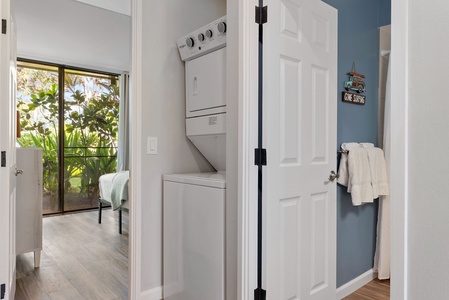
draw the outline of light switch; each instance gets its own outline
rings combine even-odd
[[[153,155],[157,154],[157,137],[147,137],[147,154],[149,154]]]

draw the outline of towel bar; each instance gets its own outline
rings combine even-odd
[[[347,150],[338,150],[337,153],[346,154],[350,152]]]

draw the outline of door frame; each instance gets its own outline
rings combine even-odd
[[[238,143],[238,250],[238,300],[252,299],[253,290],[256,286],[257,220],[256,192],[257,185],[253,150],[257,144],[257,136],[255,132],[257,128],[257,86],[253,79],[257,77],[257,44],[251,41],[257,41],[257,27],[254,21],[254,8],[257,4],[257,0],[243,1],[228,0],[238,9],[239,23],[239,32],[238,43],[239,59],[238,74],[239,78],[238,129],[239,134]],[[392,258],[391,273],[396,279],[391,283],[391,299],[405,299],[407,287],[407,254],[406,250],[407,230],[407,206],[405,201],[407,194],[407,178],[403,176],[407,170],[408,137],[407,122],[408,77],[402,74],[408,74],[408,0],[394,0],[392,4],[392,58],[392,81],[395,87],[392,91],[396,105],[392,107],[392,113],[395,117],[391,122],[393,136],[398,137],[392,141],[392,159],[399,158],[391,168],[392,176],[391,197],[403,200],[392,203],[391,214],[391,240]],[[130,157],[131,172],[130,193],[133,200],[130,204],[129,299],[139,299],[141,283],[141,203],[141,189],[142,183],[139,177],[141,170],[139,159],[142,153],[141,130],[141,116],[137,113],[141,107],[142,75],[142,68],[140,64],[142,60],[142,0],[132,0],[132,95],[131,100],[132,114],[130,130],[131,146]]]
[[[258,218],[257,199],[257,168],[254,164],[254,149],[257,148],[258,140],[258,37],[258,26],[254,19],[254,7],[259,5],[257,0],[243,1],[239,5],[240,26],[239,31],[239,76],[240,80],[239,97],[239,143],[238,148],[239,158],[238,179],[239,177],[238,203],[238,300],[253,299],[254,290],[257,286],[257,222]],[[263,276],[263,286],[265,286],[265,277]],[[265,245],[262,252],[265,253]]]
[[[141,139],[142,123],[142,118],[140,113],[142,108],[142,78],[143,76],[141,63],[143,59],[142,44],[142,28],[143,24],[142,7],[142,0],[132,0],[131,5],[131,19],[132,25],[131,44],[131,68],[130,77],[131,81],[130,96],[130,143],[130,176],[129,185],[130,199],[132,199],[129,204],[129,249],[128,264],[129,268],[128,275],[128,293],[129,299],[141,299],[141,276],[142,272],[141,267],[142,256],[141,247],[141,222],[142,218],[141,211],[141,201],[142,197],[141,190],[142,185],[141,178],[141,165],[138,161],[142,155],[142,143]]]
[[[407,244],[408,236],[408,206],[407,202],[408,194],[408,142],[409,138],[408,125],[408,120],[409,62],[408,38],[409,26],[409,0],[394,0],[392,4],[391,27],[392,25],[391,40],[391,46],[392,52],[390,56],[391,76],[391,98],[393,98],[390,116],[395,116],[390,119],[391,129],[391,151],[390,182],[390,198],[395,200],[391,202],[391,214],[390,218],[391,228],[390,241],[391,239],[391,277],[395,279],[391,281],[391,299],[407,299],[407,272],[408,250]]]
[[[238,221],[239,242],[238,247],[239,259],[238,300],[252,299],[253,290],[256,286],[257,269],[255,260],[257,256],[257,227],[257,208],[255,204],[257,199],[257,185],[253,162],[253,150],[256,146],[257,112],[255,104],[257,100],[257,87],[253,87],[257,77],[257,62],[254,62],[257,52],[256,44],[249,41],[257,40],[257,31],[254,27],[254,8],[257,2],[253,0],[240,4],[240,18],[241,24],[240,37],[244,37],[239,44],[240,62],[239,71],[240,81],[239,114],[239,210]],[[408,12],[409,0],[393,0],[392,5],[391,23],[392,27],[392,52],[391,57],[392,79],[392,97],[395,101],[391,115],[396,116],[390,120],[392,139],[392,159],[395,163],[391,165],[391,197],[398,200],[391,203],[391,276],[395,278],[391,283],[391,299],[407,299],[407,195],[407,175],[408,135],[407,127],[408,121],[408,28]]]
[[[4,285],[5,299],[11,299],[15,294],[16,285],[15,246],[15,193],[11,203],[11,187],[14,186],[14,193],[16,179],[13,169],[15,165],[15,145],[12,141],[16,135],[16,123],[12,124],[11,119],[16,120],[15,110],[11,102],[11,92],[15,93],[11,88],[11,61],[12,55],[16,56],[16,34],[15,27],[11,13],[10,0],[0,2],[0,12],[1,16],[6,22],[7,30],[7,34],[0,34],[0,66],[0,77],[1,81],[0,98],[0,108],[3,113],[12,113],[11,117],[0,119],[0,141],[2,145],[1,151],[6,151],[6,162],[5,166],[0,168],[1,191],[0,192],[0,210],[6,214],[0,219],[0,238],[4,241],[0,247],[0,284]]]

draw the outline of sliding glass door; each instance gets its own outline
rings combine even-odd
[[[98,179],[103,174],[115,172],[117,160],[118,117],[119,107],[119,94],[118,75],[108,74],[25,61],[20,61],[18,69],[18,109],[20,113],[21,136],[18,140],[19,145],[23,147],[39,147],[43,149],[44,179],[44,214],[57,213],[95,208],[98,206]]]
[[[73,70],[65,70],[64,91],[64,122],[65,126],[64,145],[64,208],[68,211],[97,207],[99,192],[98,180],[102,174],[115,172],[117,163],[118,112],[119,102],[118,86],[116,77],[106,76]]]
[[[59,112],[58,67],[39,64],[25,64],[18,63],[17,72],[17,79],[18,83],[17,88],[18,109],[20,113],[20,136],[17,140],[20,147],[38,147],[43,149],[43,213],[49,213],[62,212],[62,207],[58,197],[59,176],[59,160],[58,156],[59,148]]]

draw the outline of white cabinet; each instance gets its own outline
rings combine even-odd
[[[34,252],[34,263],[35,267],[39,267],[40,263],[40,258],[42,247],[42,212],[43,180],[42,149],[38,148],[17,148],[17,169],[24,170],[22,174],[17,176],[16,195],[16,254],[20,254],[30,252]]]

